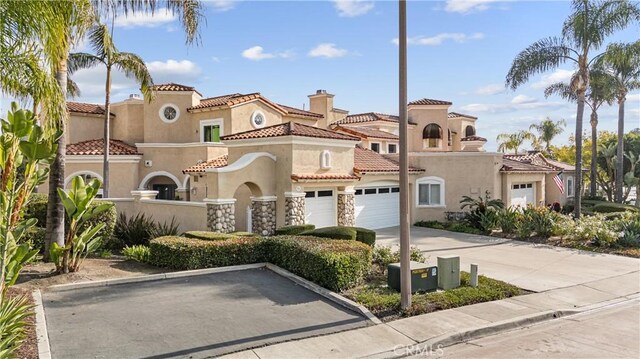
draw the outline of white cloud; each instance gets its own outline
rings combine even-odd
[[[480,87],[475,90],[475,93],[479,95],[493,95],[501,93],[505,91],[505,86],[502,84],[491,84],[484,86]]]
[[[167,10],[160,10],[153,13],[142,12],[130,13],[127,15],[122,14],[115,18],[115,27],[131,28],[138,27],[156,27],[170,23],[176,20],[176,15]]]
[[[471,40],[479,40],[484,38],[484,33],[463,34],[465,33],[441,33],[434,36],[426,36],[422,35],[420,36],[410,37],[406,40],[408,45],[418,45],[435,46],[440,45],[446,41],[449,40],[453,41],[457,43],[464,43]],[[398,38],[396,38],[391,41],[397,45],[399,42]]]
[[[335,58],[344,57],[350,53],[345,49],[337,48],[335,44],[331,43],[322,43],[309,51],[308,56],[313,57]]]
[[[628,94],[626,97],[626,102],[632,104],[633,107],[634,103],[635,103],[636,106],[640,105],[640,93],[635,93],[637,94]]]
[[[105,91],[106,69],[101,66],[79,70],[71,76],[80,89],[81,95],[78,100],[83,101],[98,103],[104,102]],[[111,97],[115,101],[130,93],[139,93],[139,87],[134,80],[129,79],[120,71],[114,70],[112,73]]]
[[[517,95],[511,100],[511,104],[526,104],[535,103],[536,101],[536,99],[532,97],[524,95]]]
[[[544,76],[538,81],[532,84],[531,87],[535,89],[544,89],[550,85],[559,82],[563,82],[568,83],[575,71],[571,70],[557,69],[552,73]]]
[[[445,11],[466,14],[473,12],[482,11],[489,9],[489,4],[499,0],[446,0]]]
[[[166,61],[153,61],[146,64],[154,80],[154,83],[173,82],[183,83],[198,80],[202,72],[201,68],[194,62],[187,60],[176,60],[170,59]]]
[[[346,17],[355,17],[363,15],[367,13],[375,7],[373,1],[361,0],[333,0],[334,6],[338,12],[339,16]]]
[[[238,2],[238,0],[211,0],[207,2],[205,2],[205,4],[209,4],[213,7],[215,11],[219,12],[223,12],[228,11],[234,8]]]
[[[221,61],[222,60],[218,57],[214,56],[212,56],[211,60],[216,63],[220,63]]]
[[[246,49],[242,52],[242,57],[246,58],[253,61],[258,61],[266,59],[281,58],[291,58],[295,56],[294,52],[290,50],[278,53],[268,53],[264,52],[264,48],[261,46],[253,46],[253,47]]]

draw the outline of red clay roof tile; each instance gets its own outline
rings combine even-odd
[[[477,117],[469,115],[459,113],[455,112],[449,112],[448,114],[448,118],[456,118],[460,117],[473,119],[477,119]]]
[[[294,181],[314,180],[318,181],[325,180],[357,180],[361,179],[357,176],[348,174],[292,174],[290,178]]]
[[[452,102],[439,100],[424,98],[423,99],[417,100],[411,102],[410,101],[408,105],[452,105]]]
[[[194,165],[187,168],[182,171],[184,173],[202,173],[206,172],[206,169],[211,168],[217,168],[227,166],[228,162],[228,155],[223,155],[216,158],[209,160],[205,162]]]
[[[99,115],[104,115],[105,111],[103,106],[96,104],[86,103],[67,101],[67,108],[70,113],[81,113]],[[115,116],[112,112],[110,116]]]
[[[68,144],[66,148],[66,155],[103,155],[104,153],[103,149],[104,143],[104,139],[93,139],[72,144]],[[110,155],[142,155],[138,151],[136,147],[119,140],[111,139],[109,142],[109,151]]]
[[[399,140],[399,136],[389,132],[366,127],[357,127],[343,126],[339,126],[333,129],[339,131],[345,132],[356,136],[362,138],[373,138],[380,139]]]
[[[193,91],[197,93],[201,96],[203,95],[193,87],[175,83],[164,83],[166,84],[161,84],[155,85],[151,88],[154,90],[157,91]]]
[[[399,164],[394,160],[387,158],[376,152],[356,145],[354,156],[355,156],[354,167],[354,172],[359,173],[395,173],[399,172]],[[424,172],[424,170],[419,168],[412,167],[408,168],[410,173],[417,173]]]
[[[293,122],[286,122],[288,123],[279,124],[266,127],[259,129],[223,136],[221,139],[224,141],[231,140],[252,139],[263,138],[289,136],[297,136],[321,138],[354,141],[359,141],[359,138],[334,131]]]

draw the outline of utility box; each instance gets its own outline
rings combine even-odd
[[[443,256],[441,257],[437,257],[438,270],[439,274],[438,279],[438,288],[445,290],[460,287],[460,260],[459,256]]]
[[[438,284],[438,268],[434,266],[430,266],[424,263],[412,261],[410,263],[411,279],[411,289],[412,293],[419,292],[428,292],[437,290]],[[388,265],[388,286],[398,291],[401,289],[401,284],[400,263],[393,263]]]

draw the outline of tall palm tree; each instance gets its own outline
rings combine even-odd
[[[137,55],[133,53],[118,51],[112,39],[112,34],[107,26],[103,24],[95,25],[89,32],[88,37],[91,45],[96,54],[82,53],[74,53],[69,56],[69,73],[71,74],[80,69],[90,68],[100,64],[106,66],[105,99],[105,105],[103,161],[103,196],[109,199],[109,183],[110,113],[111,77],[113,68],[122,71],[127,77],[135,79],[140,85],[143,95],[147,101],[151,101],[153,81],[144,61]]]
[[[618,105],[618,139],[616,160],[615,183],[615,201],[619,203],[623,203],[624,197],[623,193],[624,179],[624,124],[626,95],[631,91],[640,88],[640,40],[629,44],[614,43],[609,45],[606,51],[597,62],[597,66],[611,75],[614,79],[615,95]]]
[[[598,149],[597,142],[598,110],[605,103],[611,105],[614,99],[614,89],[613,78],[606,73],[597,69],[590,69],[590,83],[585,95],[585,103],[591,110],[590,118],[591,132],[591,150],[590,183],[590,195],[595,197],[597,189],[597,167]],[[559,82],[548,86],[545,90],[545,98],[554,94],[572,102],[577,102],[577,96],[572,90],[570,84]]]
[[[529,127],[529,131],[534,130],[539,133],[538,134],[539,141],[544,142],[544,150],[547,154],[550,153],[550,144],[553,139],[564,131],[564,126],[566,126],[566,121],[564,120],[554,121],[547,117],[546,119],[537,124],[533,124]]]
[[[576,74],[572,79],[570,86],[577,98],[576,125],[575,133],[576,147],[576,167],[577,179],[575,185],[575,207],[574,212],[575,218],[579,218],[581,213],[582,177],[582,127],[586,90],[589,85],[589,66],[594,61],[590,57],[591,51],[599,49],[603,44],[606,38],[616,31],[623,29],[630,23],[640,21],[640,10],[637,5],[626,0],[614,1],[572,0],[572,6],[573,10],[569,17],[565,20],[560,37],[550,37],[537,41],[518,54],[514,60],[506,78],[506,85],[514,90],[528,81],[531,76],[554,69],[567,62],[573,63],[577,68]]]
[[[531,133],[527,131],[522,130],[514,133],[503,133],[498,135],[496,139],[499,143],[498,151],[505,152],[509,150],[514,150],[515,154],[518,154],[519,149],[526,140],[534,141],[534,137]]]

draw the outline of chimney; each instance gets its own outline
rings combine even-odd
[[[130,94],[129,97],[129,99],[140,99],[140,95],[138,94]]]
[[[310,100],[310,104],[309,111],[321,114],[325,117],[318,121],[318,128],[327,128],[330,124],[332,120],[331,116],[333,109],[333,99],[334,95],[327,93],[327,91],[323,89],[318,89],[316,93],[308,96]]]

